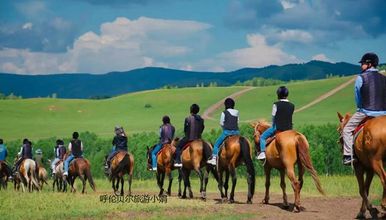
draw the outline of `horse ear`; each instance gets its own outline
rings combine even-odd
[[[257,123],[255,122],[250,122],[249,124],[252,128],[256,128],[255,127]]]
[[[337,112],[338,117],[341,122],[343,118],[344,117],[340,114],[342,113]]]

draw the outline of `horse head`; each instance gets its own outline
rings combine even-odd
[[[260,142],[260,138],[261,134],[271,126],[266,120],[262,119],[261,119],[256,122],[254,122],[250,123],[250,125],[254,130],[254,136],[253,134],[255,144],[259,144]]]
[[[337,132],[338,131],[340,136],[339,139],[338,143],[341,145],[342,149],[343,152],[343,129],[348,122],[351,117],[350,113],[346,113],[345,116],[342,116],[341,113],[337,112],[337,113],[339,120],[339,124],[337,128]]]
[[[151,153],[154,148],[152,147],[147,146],[147,150],[146,154],[147,160],[147,168],[149,171],[152,167],[151,162],[152,158]]]

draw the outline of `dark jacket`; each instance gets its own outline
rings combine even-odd
[[[373,72],[369,73],[364,73],[359,76],[362,78],[363,82],[362,86],[360,90],[362,104],[361,108],[363,108],[367,110],[376,111],[385,111],[386,109],[386,76],[383,75],[378,72]]]
[[[71,141],[71,152],[74,157],[81,157],[82,155],[81,142],[82,141],[78,139],[74,139],[72,140]]]
[[[185,117],[184,129],[185,137],[187,137],[189,141],[200,139],[203,131],[205,127],[204,124],[204,119],[201,118],[200,115],[191,115],[186,118]]]
[[[21,155],[22,158],[26,159],[29,158],[27,159],[32,159],[33,155],[32,154],[32,147],[28,142],[27,144],[23,144],[23,147]]]
[[[171,142],[174,136],[175,130],[174,126],[168,123],[169,124],[165,124],[161,125],[160,130],[160,143],[164,144],[168,143],[172,143]]]
[[[233,115],[227,110],[223,111],[224,115],[225,115],[223,129],[228,130],[239,130],[238,123],[238,117]]]
[[[120,135],[116,135],[113,140],[112,144],[116,147],[115,149],[116,151],[119,150],[127,151],[128,150],[127,141],[127,137],[125,136]]]
[[[279,101],[275,103],[277,109],[276,114],[274,118],[274,122],[276,126],[276,130],[282,131],[291,130],[293,126],[292,121],[292,117],[294,110],[295,107],[294,106],[291,102],[285,101]]]

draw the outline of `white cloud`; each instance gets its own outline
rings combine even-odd
[[[30,22],[26,23],[22,26],[22,30],[23,29],[31,30],[33,26],[34,25]]]
[[[90,31],[82,35],[73,43],[73,47],[68,49],[65,53],[39,53],[26,50],[6,49],[0,50],[0,70],[4,72],[27,73],[33,74],[38,73],[80,72],[103,73],[111,71],[123,71],[148,66],[158,66],[165,67],[169,66],[163,59],[180,57],[195,51],[190,45],[194,41],[196,45],[206,41],[205,31],[212,27],[208,24],[194,21],[172,20],[156,19],[141,17],[136,20],[130,20],[124,17],[120,17],[112,22],[102,23],[100,30],[100,35]],[[61,19],[59,17],[52,22],[59,28],[67,27],[69,25]],[[8,59],[1,59],[3,57],[8,57]]]
[[[207,60],[201,63],[201,68],[206,67],[218,70],[222,70],[226,69],[229,70],[241,68],[246,67],[262,67],[274,64],[279,65],[291,63],[301,62],[298,58],[292,55],[286,53],[281,49],[279,45],[275,45],[271,46],[267,44],[266,39],[263,35],[259,34],[247,34],[247,40],[249,47],[245,48],[238,49],[231,51],[222,53],[213,59]]]
[[[328,62],[332,62],[331,59],[330,59],[324,54],[317,54],[313,56],[312,59],[312,60],[316,60]]]
[[[287,0],[281,0],[280,2],[283,8],[283,9],[288,10],[286,9],[290,9],[296,6],[296,4]]]

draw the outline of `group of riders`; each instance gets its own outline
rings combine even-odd
[[[343,129],[343,139],[344,145],[343,160],[343,164],[348,165],[356,160],[353,150],[353,131],[366,116],[374,117],[386,115],[386,77],[380,73],[376,68],[379,62],[378,56],[373,53],[367,53],[362,56],[360,61],[362,73],[357,76],[355,83],[355,98],[357,110]],[[278,100],[273,104],[272,111],[272,126],[261,135],[260,142],[260,149],[256,159],[265,160],[266,140],[279,132],[293,129],[292,117],[295,107],[288,99],[289,91],[285,86],[280,86],[276,92]],[[221,145],[228,136],[240,134],[239,125],[239,111],[235,109],[235,101],[231,98],[227,98],[224,102],[225,110],[221,113],[220,124],[222,128],[222,132],[216,141],[213,147],[212,155],[207,161],[208,164],[217,165],[219,149]],[[190,115],[184,119],[184,137],[177,143],[174,159],[174,167],[182,167],[181,158],[181,153],[184,147],[192,141],[200,139],[205,127],[203,118],[199,115],[200,107],[196,104],[190,105]],[[69,164],[73,159],[82,157],[83,153],[83,144],[79,137],[78,132],[74,132],[71,140],[68,146],[68,154],[63,140],[57,140],[54,150],[55,154],[55,158],[52,162],[51,166],[53,175],[55,173],[55,165],[60,161],[64,161],[64,176],[68,176]],[[159,131],[160,134],[159,141],[154,147],[151,152],[151,171],[157,171],[157,154],[165,144],[171,144],[175,134],[175,129],[170,120],[169,116],[163,116],[161,125]],[[111,159],[120,151],[128,151],[127,141],[127,136],[124,130],[121,126],[115,126],[115,136],[112,142],[113,148],[108,156],[106,160],[105,169],[107,175],[111,175]],[[13,173],[18,172],[19,166],[24,159],[32,159],[33,155],[32,144],[28,139],[24,139],[19,154],[19,158],[14,165]],[[7,156],[7,149],[0,138],[0,161],[5,161]]]

